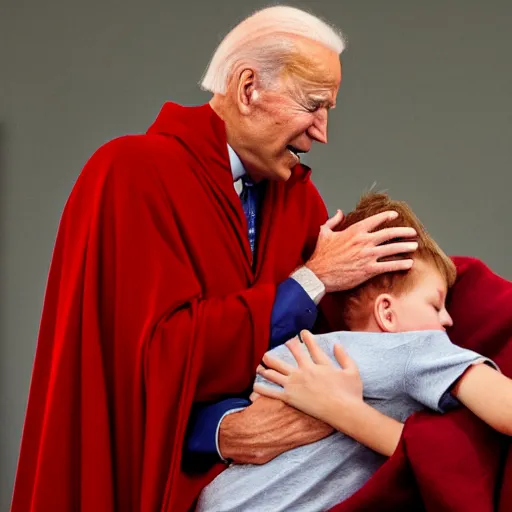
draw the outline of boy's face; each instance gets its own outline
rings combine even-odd
[[[454,324],[445,306],[445,302],[447,291],[447,284],[435,266],[420,260],[415,260],[414,267],[416,282],[413,288],[409,291],[397,296],[389,294],[384,294],[378,297],[375,304],[375,313],[378,318],[378,322],[382,330],[389,332],[398,332],[428,330],[444,330]]]

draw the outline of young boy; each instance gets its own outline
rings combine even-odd
[[[427,233],[415,215],[405,203],[393,201],[385,194],[369,194],[361,199],[356,209],[345,218],[341,229],[349,229],[352,224],[381,211],[396,210],[400,217],[383,227],[401,225],[414,227],[418,234],[418,250],[413,254],[414,264],[410,271],[377,276],[353,290],[331,296],[347,330],[314,337],[302,332],[303,345],[296,339],[267,353],[263,359],[266,369],[260,367],[254,388],[256,393],[281,400],[328,423],[340,431],[318,442],[288,451],[264,465],[234,465],[225,470],[203,491],[198,504],[198,511],[316,511],[328,509],[358,491],[398,445],[404,420],[411,414],[426,407],[444,412],[462,403],[493,427],[508,435],[512,435],[512,382],[494,369],[492,362],[475,353],[452,344],[444,331],[453,323],[445,307],[446,293],[457,277],[454,265]],[[352,408],[364,403],[390,418],[389,428],[373,429],[369,418],[367,432],[351,431],[349,418]]]

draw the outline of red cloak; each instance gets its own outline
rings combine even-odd
[[[397,511],[458,512],[512,512],[512,454],[510,438],[500,435],[466,409],[462,408],[443,415],[432,412],[421,412],[413,415],[406,422],[402,439],[395,453],[373,476],[365,486],[349,499],[333,508],[335,512]],[[480,261],[472,258],[456,257],[458,276],[450,295],[448,307],[455,323],[449,334],[453,342],[487,356],[496,362],[504,374],[512,378],[512,283],[499,277]]]
[[[320,225],[327,219],[327,211],[309,176],[309,169],[297,165],[289,182],[268,182],[263,206],[254,268],[242,206],[233,187],[224,124],[209,106],[183,107],[168,102],[147,134],[119,138],[101,147],[86,164],[70,196],[62,216],[48,280],[15,485],[12,512],[38,512],[187,511],[197,494],[222,468],[220,464],[204,475],[188,476],[181,470],[181,451],[192,402],[218,399],[250,389],[257,364],[269,346],[270,318],[276,286],[309,257],[315,245]]]

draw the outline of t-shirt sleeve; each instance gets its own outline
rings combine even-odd
[[[498,370],[496,364],[477,353],[453,344],[445,332],[439,331],[427,331],[424,336],[419,336],[410,346],[409,358],[406,365],[403,384],[405,393],[429,408],[441,412],[445,412],[461,404],[450,392],[451,388],[469,367],[474,364],[485,363]]]

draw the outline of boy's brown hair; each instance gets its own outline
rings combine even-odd
[[[418,249],[413,253],[397,255],[387,259],[409,259],[420,260],[435,266],[445,280],[448,288],[452,286],[456,277],[456,268],[452,261],[441,249],[428,233],[418,218],[405,202],[393,200],[385,193],[377,193],[371,192],[362,196],[355,209],[347,215],[335,230],[341,231],[362,220],[379,213],[392,210],[398,212],[398,217],[391,221],[387,221],[380,225],[375,231],[390,227],[413,227],[417,233]],[[374,300],[380,293],[391,293],[399,295],[408,291],[414,286],[417,272],[414,267],[408,271],[398,271],[385,273],[374,277],[351,290],[335,293],[333,297],[336,303],[336,310],[341,313],[343,322],[348,329],[363,328],[372,312]],[[401,241],[396,239],[390,242]]]

